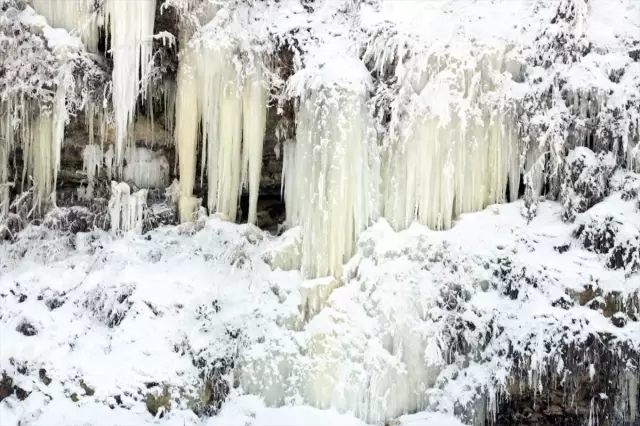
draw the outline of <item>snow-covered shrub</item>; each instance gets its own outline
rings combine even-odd
[[[69,35],[65,30],[50,27],[44,19],[23,3],[10,0],[4,0],[0,6],[0,51],[4,52],[0,60],[0,115],[7,118],[0,121],[0,184],[3,190],[0,194],[0,203],[5,205],[1,213],[6,216],[10,195],[6,188],[13,185],[18,193],[33,189],[30,195],[33,209],[27,212],[13,211],[25,221],[42,215],[50,205],[55,205],[55,189],[61,161],[61,149],[64,139],[64,128],[73,114],[83,109],[91,100],[103,95],[106,79],[105,66],[99,57],[86,52],[78,39]],[[10,155],[19,145],[22,149],[22,171],[13,170],[10,178],[8,166]],[[15,184],[21,174],[21,185]]]
[[[562,218],[566,221],[573,221],[577,213],[583,213],[605,197],[609,191],[609,181],[615,166],[615,159],[611,153],[602,152],[598,155],[594,154],[591,150],[585,147],[577,147],[570,152],[566,159],[563,182],[560,196],[563,206]]]
[[[539,278],[534,274],[528,273],[526,266],[520,265],[515,265],[513,261],[507,257],[500,257],[494,264],[492,283],[494,288],[499,291],[505,296],[513,300],[527,300],[528,287],[537,288]]]
[[[589,30],[589,15],[596,12],[591,10],[595,3],[587,0],[561,0],[552,19],[544,25],[532,49],[532,56],[526,69],[525,78],[530,87],[520,103],[521,115],[520,131],[523,142],[523,152],[527,152],[533,147],[537,147],[543,160],[548,192],[554,197],[558,196],[571,198],[570,194],[562,194],[566,181],[575,180],[573,176],[563,177],[564,172],[573,173],[571,164],[565,171],[564,163],[568,153],[576,147],[587,147],[597,154],[609,151],[617,164],[627,164],[632,168],[635,161],[635,145],[638,139],[638,118],[640,114],[640,67],[626,53],[611,49],[597,29]],[[637,40],[632,37],[620,37],[620,42],[630,48]],[[607,170],[610,160],[602,158],[603,166]],[[585,200],[573,200],[569,202],[582,204]],[[567,211],[567,219],[572,219],[572,213]],[[582,207],[566,206],[570,210]]]
[[[75,234],[79,232],[87,232],[93,230],[95,226],[95,214],[83,207],[68,207],[66,208],[56,208],[47,213],[43,221],[43,226],[53,230]]]
[[[135,292],[135,284],[131,283],[119,284],[108,284],[100,285],[88,293],[84,302],[83,306],[91,312],[98,319],[110,328],[116,327],[122,323],[134,302],[129,298]]]
[[[41,104],[43,108],[52,103],[55,92],[53,85],[56,79],[58,63],[54,54],[48,46],[45,38],[40,34],[34,33],[29,26],[18,19],[20,12],[16,2],[3,0],[0,4],[0,49],[3,53],[0,57],[0,98],[5,102],[9,100],[19,99],[32,100]]]
[[[614,269],[624,269],[627,275],[633,274],[640,269],[640,229],[623,221],[623,219],[614,217],[610,215],[602,216],[593,213],[592,215],[581,216],[578,224],[574,232],[574,237],[580,241],[585,249],[603,255],[606,260],[607,267]],[[625,202],[632,205],[631,209],[635,209],[635,203]],[[622,197],[619,193],[615,197]]]
[[[574,235],[582,244],[586,249],[601,254],[606,254],[610,252],[615,245],[615,239],[618,232],[619,223],[611,216],[607,216],[602,220],[595,220],[589,223],[581,224],[576,228]]]
[[[32,225],[28,225],[18,233],[15,234],[11,244],[6,243],[0,246],[0,252],[2,260],[7,263],[23,261],[25,257],[37,263],[46,263],[56,261],[65,258],[69,249],[73,246],[73,242],[69,235],[55,230],[51,230],[44,226]]]

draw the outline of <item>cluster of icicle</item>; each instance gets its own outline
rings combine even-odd
[[[144,99],[147,91],[148,79],[152,64],[152,45],[156,5],[156,0],[139,0],[128,3],[125,8],[120,0],[106,0],[102,9],[95,9],[94,0],[32,0],[33,8],[45,17],[50,26],[64,28],[80,37],[89,51],[97,53],[98,47],[99,33],[101,26],[110,36],[108,46],[113,58],[112,93],[116,133],[115,155],[116,165],[121,168],[127,147],[131,141],[131,127],[134,121],[137,100],[139,95]]]
[[[321,85],[307,84],[304,73],[294,77],[290,83],[291,94],[299,96],[296,123],[296,140],[285,144],[283,164],[283,180],[287,222],[291,226],[300,226],[302,230],[302,270],[307,277],[339,276],[342,266],[352,254],[357,236],[378,216],[376,192],[379,164],[370,135],[371,128],[367,106],[369,78],[366,68],[361,62],[352,60],[324,63],[318,80],[323,81]],[[337,67],[346,67],[351,69],[357,80],[347,85],[333,85],[330,76],[335,74]]]
[[[193,220],[198,201],[193,195],[196,176],[196,158],[199,130],[202,129],[202,137],[200,179],[207,175],[208,199],[207,207],[210,213],[216,212],[232,221],[236,219],[241,188],[248,186],[250,195],[248,218],[250,223],[255,223],[262,161],[262,153],[267,111],[267,90],[260,61],[255,57],[248,66],[238,68],[234,59],[235,51],[223,45],[210,46],[192,42],[181,54],[177,81],[175,137],[179,162],[180,184],[180,194],[179,208],[181,222]]]
[[[464,213],[478,211],[489,205],[505,201],[508,187],[510,200],[517,199],[520,180],[520,147],[513,105],[499,105],[497,83],[508,70],[504,51],[500,50],[474,61],[459,61],[453,58],[426,58],[417,71],[409,75],[406,89],[411,93],[407,108],[409,120],[402,123],[398,140],[392,141],[384,152],[382,176],[382,202],[383,214],[396,229],[405,229],[415,220],[437,230],[451,228],[454,218]],[[532,158],[538,158],[533,152]]]
[[[143,223],[147,200],[147,189],[141,189],[131,194],[131,188],[127,183],[123,182],[118,183],[112,182],[111,189],[112,195],[109,201],[109,211],[111,223],[111,229],[116,233],[121,232],[134,231],[138,233],[142,232]]]
[[[22,177],[23,187],[27,181],[33,184],[33,209],[40,210],[44,204],[55,201],[55,191],[57,175],[60,165],[60,151],[64,136],[64,127],[67,117],[67,112],[65,106],[65,84],[60,84],[56,92],[52,108],[45,111],[33,106],[21,99],[10,99],[0,102],[0,138],[3,142],[0,147],[0,217],[4,217],[8,213],[10,200],[9,195],[10,188],[14,183],[9,182],[9,174],[8,165],[10,152],[20,143],[24,153],[24,163]],[[38,115],[34,116],[36,110]]]
[[[481,58],[477,63],[430,57],[414,65],[418,72],[408,73],[402,89],[407,100],[395,114],[399,131],[395,138],[388,135],[375,137],[368,104],[367,73],[360,61],[353,61],[349,68],[365,87],[345,80],[344,73],[332,71],[329,63],[319,67],[311,81],[317,86],[300,90],[300,79],[306,78],[303,71],[289,82],[299,99],[296,121],[296,140],[285,144],[283,181],[288,225],[302,228],[302,273],[309,278],[329,275],[340,276],[342,265],[353,255],[354,243],[361,231],[380,216],[386,218],[396,230],[406,229],[414,220],[436,230],[449,229],[458,215],[483,209],[488,205],[505,201],[507,194],[511,200],[517,199],[521,176],[520,145],[512,105],[501,101],[498,86],[516,72],[516,66],[505,59],[505,50]],[[540,153],[531,150],[524,165],[533,173],[526,173],[538,194],[542,185],[541,168],[533,170]],[[344,64],[347,58],[336,62]]]
[[[138,94],[145,95],[148,75],[151,67],[151,48],[156,4],[156,0],[141,0],[132,2],[125,8],[118,0],[107,0],[102,9],[96,10],[93,0],[32,0],[31,4],[37,12],[45,17],[50,26],[63,28],[79,36],[88,51],[97,52],[100,27],[107,26],[106,30],[110,36],[109,48],[112,54],[114,66],[112,88],[116,135],[115,153],[107,154],[110,158],[107,165],[110,176],[113,162],[121,173],[125,153],[129,153],[131,164],[149,163],[157,160],[141,159],[138,151],[131,147],[131,130]],[[22,99],[3,99],[0,103],[0,140],[4,141],[0,147],[0,217],[5,217],[9,209],[9,192],[10,186],[8,168],[9,154],[19,142],[25,154],[22,180],[33,184],[33,199],[34,209],[41,209],[44,204],[55,204],[55,190],[67,115],[65,103],[67,94],[66,89],[73,86],[68,63],[68,55],[59,51],[58,56],[61,61],[60,74],[55,83],[57,87],[52,107],[44,112],[40,106],[30,105]],[[93,179],[102,162],[95,159],[101,156],[93,142],[94,115],[104,119],[104,115],[98,107],[88,102],[86,108],[90,137],[90,148],[85,153],[85,166],[89,180],[88,186],[82,195],[89,198],[93,191]],[[168,165],[163,164],[158,173],[148,171],[148,167],[126,173],[129,179],[146,184],[169,180],[162,173],[168,170]]]

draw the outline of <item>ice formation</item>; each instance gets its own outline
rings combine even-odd
[[[463,213],[479,211],[488,205],[505,201],[507,186],[510,190],[510,199],[516,200],[520,177],[520,148],[515,114],[500,98],[504,80],[510,78],[506,53],[502,48],[481,57],[464,60],[448,57],[418,57],[412,65],[416,70],[409,74],[405,85],[412,95],[398,140],[387,150],[383,178],[383,194],[384,215],[396,229],[406,229],[415,219],[435,230],[451,228],[454,218]]]
[[[346,55],[322,64],[310,63],[308,70],[303,70],[293,77],[290,86],[291,93],[300,97],[296,120],[296,141],[285,145],[284,164],[284,196],[286,205],[287,223],[302,228],[302,271],[307,277],[339,276],[343,264],[352,256],[355,239],[379,213],[377,202],[377,174],[379,169],[375,155],[375,142],[371,140],[369,112],[367,107],[369,76],[363,63]],[[352,74],[346,77],[337,70],[348,66]]]
[[[25,141],[26,162],[23,172],[23,181],[27,176],[32,179],[35,190],[34,197],[34,202],[38,205],[50,198],[53,194],[55,175],[57,170],[53,162],[53,148],[52,131],[54,120],[50,117],[42,116],[32,122],[29,131],[29,135]]]
[[[127,183],[123,182],[118,183],[112,180],[111,188],[112,194],[109,203],[109,211],[111,222],[111,230],[115,233],[134,231],[138,233],[142,232],[143,221],[146,208],[147,194],[147,189],[142,189],[132,194],[131,189]]]
[[[128,3],[128,7],[123,7],[122,2],[118,0],[105,0],[105,17],[110,35],[110,42],[109,46],[113,57],[112,93],[116,132],[115,143],[115,157],[116,165],[120,171],[126,150],[131,138],[129,132],[134,120],[138,95],[145,100],[148,82],[148,78],[152,65],[152,39],[154,27],[156,0],[138,0]]]
[[[63,81],[58,81],[59,86],[56,91],[53,107],[50,111],[40,111],[40,115],[36,118],[30,117],[23,124],[22,142],[25,155],[25,164],[23,170],[23,185],[28,177],[32,180],[34,187],[33,203],[35,208],[40,211],[45,203],[55,205],[55,190],[57,179],[57,173],[60,167],[62,145],[64,138],[64,127],[67,117],[65,102],[66,93]]]
[[[197,102],[198,96],[197,69],[187,64],[195,64],[193,53],[187,50],[181,59],[177,79],[176,114],[176,121],[175,134],[180,177],[179,186],[179,215],[182,222],[194,220],[197,202],[193,194],[195,185],[197,144],[199,119]]]
[[[234,62],[235,52],[224,46],[217,46],[192,44],[182,54],[178,74],[178,88],[176,106],[176,128],[175,135],[178,151],[180,174],[180,221],[192,220],[194,203],[193,195],[196,173],[196,156],[199,124],[202,128],[202,156],[200,176],[207,175],[208,197],[207,207],[210,213],[218,212],[233,221],[236,217],[241,186],[248,186],[250,193],[249,221],[254,222],[256,218],[256,207],[262,161],[262,148],[266,121],[267,91],[258,58],[253,58],[250,64],[238,70]]]
[[[10,197],[9,168],[8,170],[9,156],[9,150],[7,144],[3,143],[0,143],[0,219],[6,217],[9,211]]]
[[[98,10],[95,9],[94,0],[31,0],[31,4],[35,10],[46,18],[49,25],[66,29],[73,34],[78,34],[81,39],[88,50],[92,52],[98,52],[99,29],[101,17]]]
[[[102,150],[100,146],[95,144],[89,144],[84,147],[83,153],[83,171],[86,173],[88,182],[92,183],[94,179],[98,174],[103,164],[103,154]]]
[[[156,152],[144,147],[129,147],[126,152],[125,157],[126,164],[124,168],[123,180],[132,181],[137,186],[143,188],[156,188],[168,186],[170,168],[169,164],[165,156],[160,152]]]

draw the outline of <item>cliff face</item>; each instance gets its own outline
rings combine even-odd
[[[640,121],[640,7],[632,0],[588,0],[463,2],[329,1],[168,1],[0,0],[0,230],[5,240],[0,249],[0,418],[3,424],[145,424],[149,422],[221,425],[323,424],[480,425],[615,425],[636,423],[638,394],[640,225],[637,168]]]

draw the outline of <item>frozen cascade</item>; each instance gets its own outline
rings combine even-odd
[[[49,25],[66,29],[72,34],[77,33],[88,50],[92,52],[98,52],[99,28],[101,21],[99,11],[95,10],[94,4],[94,0],[31,0],[31,4],[37,12],[45,17]]]
[[[248,223],[256,224],[257,219],[257,206],[261,173],[264,134],[266,125],[266,118],[267,92],[263,85],[263,79],[258,73],[246,76],[243,100],[243,150],[242,183],[243,187],[249,187],[249,202]]]
[[[221,46],[191,46],[182,54],[178,74],[178,87],[176,105],[176,128],[175,135],[178,151],[180,174],[180,216],[182,222],[192,220],[194,208],[193,192],[196,172],[196,155],[199,123],[202,127],[202,160],[201,179],[206,172],[208,182],[208,208],[210,213],[219,213],[233,222],[237,216],[238,200],[242,186],[248,186],[250,194],[249,222],[255,222],[258,191],[262,160],[262,150],[266,119],[267,93],[259,62],[256,57],[240,72],[235,68],[233,52]]]
[[[519,143],[514,115],[502,100],[500,91],[511,78],[504,51],[500,50],[477,60],[464,62],[451,58],[429,57],[418,71],[409,77],[407,85],[413,93],[408,108],[410,121],[401,126],[403,130],[398,139],[387,151],[383,174],[383,195],[384,215],[396,229],[406,229],[414,219],[434,229],[449,229],[455,217],[463,213],[479,211],[488,205],[504,201],[507,185],[510,189],[510,199],[516,199],[520,176]]]
[[[160,152],[156,152],[144,147],[129,147],[126,152],[125,159],[126,163],[123,176],[125,180],[134,182],[136,186],[143,188],[156,188],[168,186],[169,178],[170,166],[165,156]]]
[[[115,159],[116,165],[120,171],[126,148],[131,139],[129,131],[134,119],[137,99],[139,92],[142,99],[146,97],[147,80],[152,64],[152,41],[156,4],[156,0],[139,0],[129,3],[127,7],[122,7],[122,3],[118,0],[106,0],[105,4],[106,18],[110,34],[110,48],[113,59],[113,104],[115,119],[116,134],[115,141]]]
[[[196,210],[197,202],[193,194],[195,183],[198,128],[198,87],[196,77],[196,70],[194,66],[193,53],[187,50],[181,58],[177,78],[176,113],[176,121],[175,134],[180,177],[179,186],[179,214],[181,222],[193,221]]]
[[[143,221],[146,208],[147,194],[147,189],[142,189],[132,194],[128,184],[124,182],[118,183],[112,180],[111,187],[112,194],[108,204],[111,223],[111,230],[115,233],[134,231],[138,233],[142,232]]]
[[[41,111],[37,118],[30,117],[28,113],[23,117],[22,132],[22,142],[25,155],[25,161],[22,179],[24,184],[27,177],[33,182],[34,188],[33,205],[40,213],[44,203],[50,202],[55,205],[55,190],[57,179],[57,172],[60,166],[60,158],[64,133],[64,127],[67,117],[67,113],[65,105],[65,98],[66,94],[64,85],[59,85],[56,91],[52,111]]]
[[[345,267],[345,274],[353,277],[345,287],[334,278],[328,277],[306,281],[302,287],[299,301],[300,319],[288,318],[287,323],[293,330],[304,329],[303,347],[297,342],[276,338],[257,344],[243,354],[239,378],[242,392],[261,395],[269,406],[281,406],[291,399],[323,409],[332,409],[351,414],[369,424],[381,424],[402,414],[422,411],[429,407],[429,392],[445,363],[437,329],[428,314],[440,294],[431,272],[389,254],[389,243],[398,234],[382,219],[363,233],[360,240],[368,255],[360,251],[354,260]],[[420,269],[417,280],[408,280],[399,269]]]
[[[325,64],[317,78],[307,79],[308,75],[304,70],[293,77],[290,86],[291,93],[300,97],[296,120],[296,142],[286,144],[284,163],[285,198],[287,221],[290,226],[300,226],[302,230],[302,272],[307,277],[340,276],[342,266],[353,254],[355,240],[376,216],[378,212],[377,181],[378,167],[375,152],[375,144],[370,137],[370,118],[367,106],[369,77],[364,66],[360,61],[349,58],[342,58]],[[345,62],[353,71],[353,81],[346,83],[332,80],[343,76],[335,69],[346,67]]]
[[[10,200],[10,194],[9,171],[8,167],[9,159],[9,150],[7,144],[3,143],[0,143],[0,221],[8,215]]]
[[[55,186],[55,177],[57,169],[54,163],[54,144],[52,139],[53,133],[54,120],[49,116],[42,116],[32,121],[28,132],[28,136],[25,141],[26,163],[23,172],[23,182],[27,176],[33,181],[34,189],[34,204],[39,206],[48,199],[52,201],[56,198],[53,194]]]

